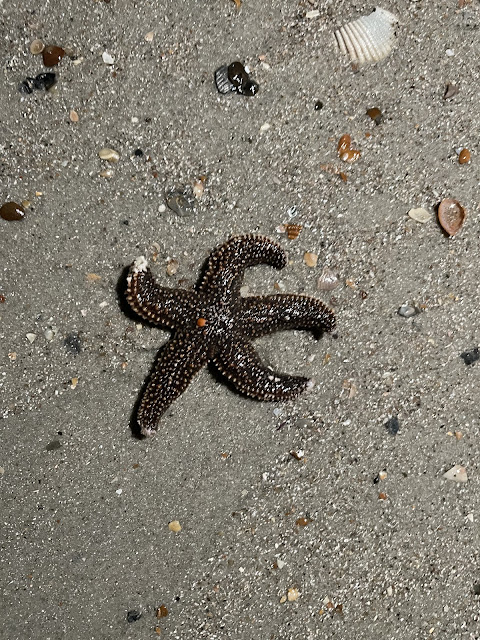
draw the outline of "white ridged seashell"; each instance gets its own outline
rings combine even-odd
[[[342,53],[349,56],[351,61],[360,65],[380,61],[389,54],[393,46],[395,38],[395,26],[398,20],[394,14],[382,8],[376,7],[371,14],[359,18],[343,26],[334,33],[336,43]]]

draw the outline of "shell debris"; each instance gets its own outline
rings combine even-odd
[[[359,18],[346,24],[334,32],[334,36],[337,47],[344,55],[349,55],[351,62],[359,65],[378,62],[388,56],[391,51],[395,41],[395,26],[398,22],[398,18],[390,12],[377,6],[370,15]]]

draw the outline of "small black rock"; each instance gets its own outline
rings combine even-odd
[[[142,613],[136,610],[131,610],[127,612],[127,623],[131,623],[135,622],[141,618],[142,614]]]
[[[477,583],[473,585],[473,593],[478,596],[479,594],[480,596],[480,583]]]
[[[470,351],[466,351],[460,354],[460,356],[464,361],[465,365],[471,365],[480,359],[480,351],[478,347],[476,347]]]
[[[64,340],[64,345],[69,352],[77,356],[81,351],[82,347],[82,342],[80,337],[78,334],[72,333],[67,336]]]
[[[386,429],[390,434],[394,436],[398,434],[400,428],[400,424],[397,416],[392,416],[384,425]]]
[[[135,150],[134,153],[135,156],[139,157],[143,156],[143,151],[139,148]]]
[[[314,107],[315,111],[321,110],[323,107],[323,102],[322,102],[319,100],[315,103]]]

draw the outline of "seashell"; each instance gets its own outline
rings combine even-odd
[[[334,290],[335,288],[339,286],[339,281],[337,275],[331,270],[325,267],[317,282],[317,287],[319,290],[330,291]]]
[[[296,239],[299,235],[302,229],[302,225],[294,224],[287,224],[285,227],[288,239],[291,240]]]
[[[457,481],[455,482],[463,483],[467,482],[468,478],[466,468],[460,465],[456,465],[450,469],[443,474],[443,477],[448,480]]]
[[[419,223],[423,224],[429,221],[433,217],[425,208],[419,207],[421,208],[414,208],[408,211],[408,216]]]
[[[463,206],[457,201],[450,198],[446,198],[439,203],[438,210],[438,219],[439,223],[447,234],[451,237],[455,235],[462,227],[466,218],[466,212]]]
[[[395,38],[395,26],[398,20],[395,15],[384,9],[376,7],[372,13],[367,16],[363,16],[345,25],[334,32],[335,42],[342,53],[349,56],[352,62],[357,64],[374,63],[384,59],[390,52],[393,46]]]

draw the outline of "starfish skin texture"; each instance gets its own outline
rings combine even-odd
[[[315,331],[331,331],[335,325],[334,313],[317,299],[303,295],[284,294],[244,297],[239,294],[245,268],[265,263],[280,270],[287,264],[286,253],[277,243],[265,237],[250,235],[233,237],[212,252],[197,286],[192,290],[166,288],[157,284],[144,257],[137,258],[131,265],[127,279],[126,298],[133,310],[145,320],[173,331],[173,336],[160,351],[142,397],[137,414],[137,422],[143,435],[150,436],[156,432],[160,418],[173,401],[186,389],[192,379],[204,365],[210,362],[242,393],[262,401],[280,401],[294,398],[314,383],[307,378],[277,373],[264,365],[251,344],[252,340],[278,330],[295,329]]]

